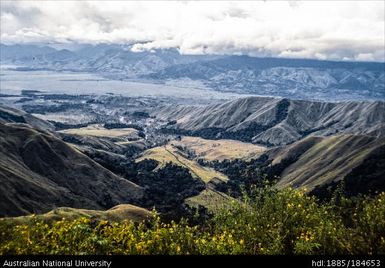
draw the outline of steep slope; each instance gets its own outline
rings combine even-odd
[[[38,118],[30,114],[20,110],[6,106],[4,106],[0,104],[0,123],[17,123],[28,124],[37,129],[51,132],[56,128],[50,123],[44,120]]]
[[[259,97],[247,97],[219,104],[204,106],[194,106],[164,107],[153,112],[154,115],[163,120],[170,121],[176,120],[176,124],[167,126],[166,131],[212,139],[227,138],[273,146],[289,144],[309,135],[320,135],[325,136],[339,133],[362,134],[378,137],[385,136],[385,102],[340,102],[334,103]]]
[[[350,192],[354,188],[360,188],[360,192],[367,192],[370,190],[381,190],[385,185],[385,138],[378,138],[362,135],[334,135],[329,137],[309,137],[288,146],[270,150],[268,154],[272,167],[281,177],[277,184],[278,187],[285,187],[290,185],[296,187],[304,187],[311,191],[318,186],[325,186],[338,183],[339,181],[344,180],[347,188]],[[362,177],[356,175],[359,171],[365,169],[369,163],[372,169],[367,171]]]
[[[133,202],[141,197],[143,193],[142,188],[131,182],[117,176],[67,144],[51,135],[26,126],[15,124],[6,124],[0,123],[0,177],[1,181],[0,192],[0,216],[15,216],[30,213],[42,213],[59,206],[67,206],[77,208],[98,209],[109,208],[117,204]]]

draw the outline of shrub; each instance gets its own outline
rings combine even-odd
[[[313,196],[306,195],[304,191],[290,188],[279,190],[267,185],[263,187],[255,187],[241,198],[232,202],[230,206],[222,209],[212,218],[206,220],[198,225],[191,225],[188,221],[183,219],[178,222],[165,223],[155,211],[151,220],[135,223],[130,221],[114,222],[84,218],[73,220],[64,219],[50,223],[33,217],[29,222],[17,225],[6,219],[0,220],[0,254],[166,254],[170,255],[177,254],[385,254],[385,193],[381,193],[374,197],[359,197],[351,199],[341,196],[323,204]]]

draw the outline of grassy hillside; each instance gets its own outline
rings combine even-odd
[[[171,162],[177,165],[187,168],[193,176],[199,178],[207,183],[213,180],[213,179],[217,179],[222,181],[226,181],[227,177],[222,173],[218,172],[211,168],[200,166],[196,161],[187,159],[178,149],[168,143],[167,145],[153,148],[145,151],[136,161],[139,162],[145,159],[152,159],[160,162],[160,165],[164,165],[169,162]]]
[[[46,121],[20,110],[5,106],[4,106],[0,104],[0,123],[15,123],[28,124],[33,127],[40,130],[45,131],[51,132],[55,129],[54,125]]]
[[[140,138],[138,135],[138,130],[131,128],[123,128],[111,129],[107,129],[100,125],[88,125],[90,126],[80,128],[68,129],[59,131],[59,133],[72,134],[83,136],[105,137],[108,138],[121,138],[123,142],[125,139],[130,140],[136,140]]]
[[[235,200],[229,196],[228,195],[213,189],[208,188],[204,190],[198,195],[186,199],[185,203],[191,206],[191,207],[195,207],[202,206],[208,209],[208,211],[213,212],[213,213],[217,212],[225,206],[225,207],[230,206],[231,201]]]
[[[235,159],[241,159],[248,160],[260,156],[266,149],[265,147],[243,142],[232,140],[222,139],[224,140],[209,140],[197,137],[184,136],[179,140],[175,140],[170,143],[172,144],[181,147],[188,151],[192,151],[195,155],[197,159],[202,159],[206,161],[211,161],[215,160],[222,161],[226,159],[232,160]]]
[[[142,197],[143,189],[135,184],[114,174],[64,142],[49,134],[41,132],[26,126],[0,124],[0,177],[1,181],[0,194],[0,216],[16,216],[25,214],[46,212],[56,207],[65,206],[93,209],[103,209],[112,207],[120,203],[130,203]]]
[[[114,221],[118,221],[131,220],[137,222],[143,221],[151,216],[151,212],[143,208],[128,204],[121,204],[107,210],[93,210],[81,209],[66,207],[60,207],[48,212],[44,214],[36,214],[24,216],[14,217],[10,217],[0,218],[0,222],[6,224],[14,225],[15,224],[19,225],[22,224],[30,224],[36,220],[41,220],[45,222],[53,222],[64,219],[69,220],[75,220],[81,218],[87,218],[99,221],[103,220]]]
[[[370,158],[373,153],[379,150],[383,151],[382,155],[385,155],[385,138],[377,138],[360,135],[337,135],[323,138],[317,137],[310,137],[286,147],[271,152],[271,157],[273,160],[272,165],[277,167],[281,166],[282,171],[280,174],[281,179],[278,182],[278,187],[283,188],[289,186],[304,187],[311,191],[314,187],[340,181],[347,177],[353,170],[361,167],[366,159]],[[385,171],[378,173],[378,179],[385,178]],[[373,160],[380,165],[381,160]],[[381,166],[376,167],[381,169]]]

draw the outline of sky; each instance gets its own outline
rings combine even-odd
[[[320,59],[331,60],[385,61],[385,10],[384,1],[236,1],[144,1],[140,2],[126,1],[1,1],[0,23],[2,43],[27,43],[31,42],[54,43],[107,43],[132,44],[132,51],[138,51],[165,48],[176,48],[183,54],[218,54]]]

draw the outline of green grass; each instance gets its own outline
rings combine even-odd
[[[225,206],[230,206],[231,201],[235,199],[221,192],[211,189],[208,188],[204,190],[198,195],[186,199],[185,203],[191,206],[191,207],[195,207],[202,206],[206,208],[211,212],[216,212],[220,210]]]

